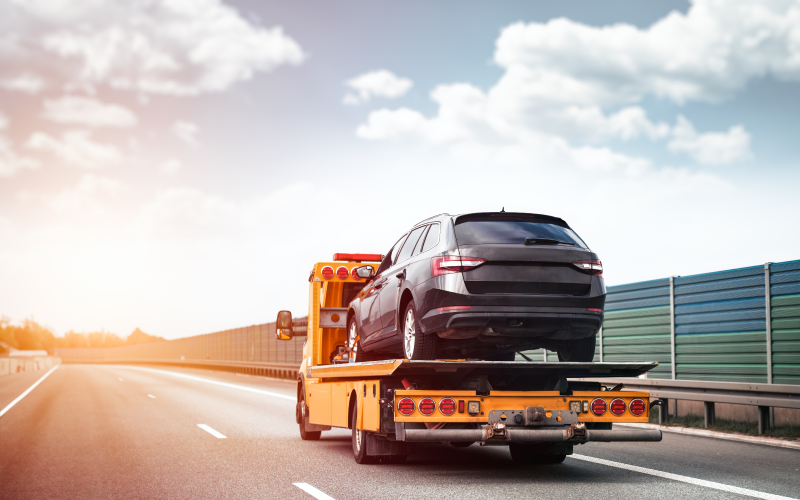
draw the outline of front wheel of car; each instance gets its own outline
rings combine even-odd
[[[588,338],[567,341],[557,351],[559,361],[564,362],[592,362],[594,357],[596,346],[596,335]]]
[[[403,336],[403,350],[405,359],[412,360],[435,360],[438,337],[434,334],[428,335],[423,334],[418,324],[414,302],[410,301],[406,307],[403,316],[402,328]]]

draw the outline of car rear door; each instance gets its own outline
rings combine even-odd
[[[456,239],[461,257],[484,259],[485,263],[463,274],[465,284],[469,294],[507,294],[583,296],[589,294],[591,287],[591,275],[580,270],[575,263],[592,260],[594,255],[580,238],[569,227],[524,216],[501,216],[481,217],[466,217],[457,219],[455,226]]]

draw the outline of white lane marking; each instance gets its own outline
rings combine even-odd
[[[148,397],[154,399],[156,399],[156,397],[150,394],[148,394]]]
[[[23,393],[4,408],[0,412],[0,418],[7,412],[15,405],[27,395],[43,381],[54,371],[60,366],[58,365],[52,368],[42,377]]]
[[[127,366],[124,368],[161,373],[181,378],[203,382],[211,384],[255,393],[279,398],[294,401],[296,401],[296,396],[289,396],[282,394],[258,389],[222,382],[189,375],[162,370],[137,367]]]
[[[796,500],[789,497],[762,492],[695,478],[661,471],[607,460],[583,455],[574,455],[568,457],[580,460],[618,468],[678,481],[746,496],[757,498],[772,500]]]
[[[330,496],[314,487],[306,483],[293,483],[294,485],[308,493],[314,497],[320,500],[335,500]]]
[[[205,424],[197,424],[200,428],[206,431],[211,434],[217,438],[222,439],[226,439],[227,437],[209,426]]]

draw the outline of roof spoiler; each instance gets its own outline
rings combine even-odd
[[[499,220],[539,222],[552,224],[567,228],[570,226],[561,218],[540,214],[509,212],[484,212],[482,213],[476,213],[460,215],[455,218],[455,224],[471,221],[482,221]]]

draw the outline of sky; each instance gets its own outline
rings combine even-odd
[[[57,332],[108,330],[125,336],[138,327],[149,334],[175,338],[273,321],[281,308],[302,316],[307,308],[307,275],[313,264],[340,252],[384,253],[413,224],[434,214],[501,210],[541,213],[564,218],[601,258],[607,285],[694,274],[800,258],[800,1],[771,0],[619,1],[404,1],[128,0],[0,0],[0,313],[18,321],[31,317]]]

